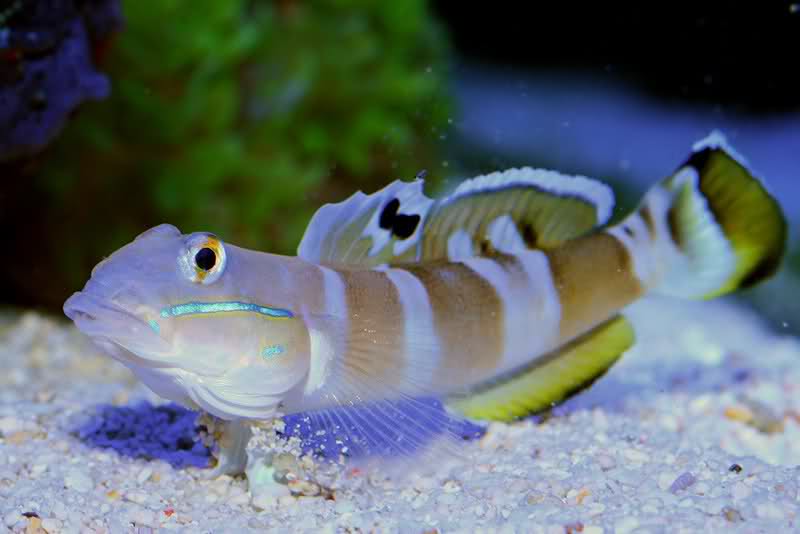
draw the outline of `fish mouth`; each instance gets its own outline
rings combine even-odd
[[[112,301],[85,290],[73,294],[65,303],[63,309],[67,317],[72,320],[80,331],[91,338],[98,345],[116,359],[151,367],[164,367],[171,366],[165,361],[171,353],[170,344],[152,329],[150,325],[133,313]]]

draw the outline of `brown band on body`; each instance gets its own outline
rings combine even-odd
[[[346,370],[358,381],[367,380],[378,389],[383,385],[398,384],[404,377],[406,365],[404,354],[404,321],[403,310],[396,287],[383,271],[361,270],[354,271],[340,270],[344,282],[349,322],[346,352],[343,361]]]
[[[437,262],[426,266],[406,266],[407,270],[419,279],[427,290],[431,305],[435,330],[439,339],[441,365],[436,374],[435,383],[440,383],[443,387],[454,388],[462,387],[485,377],[487,373],[494,371],[502,360],[505,336],[503,306],[501,299],[490,282],[484,279],[464,264],[456,263]]]
[[[636,276],[632,259],[629,252],[617,238],[605,232],[601,232],[573,240],[556,249],[545,251],[548,256],[555,284],[561,303],[561,324],[560,333],[562,342],[573,338],[605,320],[643,294],[643,289]]]

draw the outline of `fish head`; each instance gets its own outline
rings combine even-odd
[[[307,332],[303,323],[288,306],[286,289],[278,287],[275,292],[281,306],[256,301],[246,271],[253,268],[252,255],[260,254],[228,245],[210,233],[182,234],[175,226],[165,224],[150,229],[99,263],[83,289],[69,298],[64,305],[65,314],[105,352],[130,368],[140,379],[160,396],[194,408],[201,408],[223,419],[271,417],[287,395],[299,385],[307,371]],[[267,281],[270,270],[278,269],[279,256],[263,254],[259,261]]]

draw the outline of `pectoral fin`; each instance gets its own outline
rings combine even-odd
[[[545,410],[590,385],[607,371],[610,366],[634,343],[634,332],[627,320],[620,316],[616,316],[562,347],[538,358],[529,364],[497,379],[479,386],[467,394],[449,399],[447,403],[449,408],[469,418],[490,420],[509,421]]]

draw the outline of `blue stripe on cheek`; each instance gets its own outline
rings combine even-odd
[[[221,302],[191,302],[170,306],[162,310],[160,314],[164,318],[198,314],[237,312],[251,312],[260,314],[272,319],[285,319],[294,317],[291,311],[284,309],[261,306],[256,304],[238,301],[225,301]]]
[[[160,334],[160,326],[156,320],[149,320],[148,323],[150,327],[156,334]]]
[[[263,349],[261,354],[263,358],[269,359],[280,355],[284,353],[285,349],[283,345],[271,345]]]

